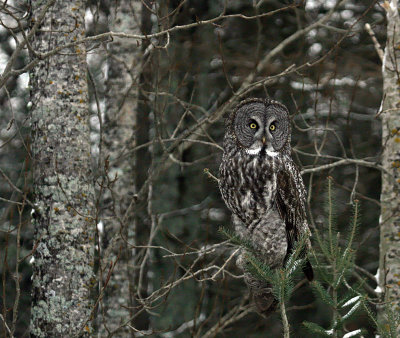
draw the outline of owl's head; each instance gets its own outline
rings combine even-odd
[[[290,148],[290,135],[291,131],[289,117],[289,113],[286,107],[279,102],[267,99],[252,98],[240,102],[232,114],[229,120],[231,130],[234,134],[240,146],[250,155],[258,155],[262,150],[271,156],[275,156],[281,152],[288,152]]]

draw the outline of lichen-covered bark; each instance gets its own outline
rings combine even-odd
[[[30,78],[32,109],[31,115],[33,174],[33,193],[38,212],[33,213],[34,237],[35,245],[33,269],[33,297],[31,315],[31,335],[37,337],[60,337],[89,336],[92,329],[90,319],[93,303],[90,296],[95,280],[93,271],[94,253],[94,232],[93,207],[94,189],[91,176],[88,116],[88,92],[86,78],[86,54],[84,45],[79,45],[64,50],[56,55],[40,62],[30,73]],[[85,2],[80,0],[70,1],[57,0],[47,13],[39,31],[35,35],[31,45],[36,51],[45,52],[58,46],[84,37],[85,33],[84,20]],[[37,20],[37,16],[47,1],[32,1],[32,24]]]
[[[383,86],[382,123],[382,144],[383,148],[382,163],[384,170],[382,174],[381,208],[380,229],[380,249],[379,284],[384,293],[384,301],[389,303],[396,314],[400,311],[400,198],[400,85],[400,21],[397,0],[393,0],[385,6],[387,13],[387,38],[383,66]]]
[[[134,313],[133,304],[135,264],[132,259],[134,254],[127,243],[134,244],[135,240],[134,218],[132,212],[124,219],[125,214],[135,191],[135,167],[134,155],[131,151],[135,145],[135,130],[139,80],[141,64],[141,50],[136,40],[122,39],[115,39],[108,47],[108,76],[106,86],[106,104],[104,130],[104,152],[109,161],[108,178],[115,183],[111,184],[112,192],[108,190],[104,195],[104,254],[103,266],[107,266],[112,261],[117,262],[107,286],[103,299],[99,326],[100,334],[104,335],[106,331],[117,332],[117,336],[128,336],[132,331],[127,325]],[[110,30],[133,34],[140,34],[140,25],[142,4],[140,0],[128,1],[110,1]]]

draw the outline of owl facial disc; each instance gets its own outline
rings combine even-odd
[[[272,102],[263,100],[253,99],[254,100],[244,101],[234,112],[232,118],[232,127],[238,143],[245,152],[250,155],[265,155],[274,157],[290,148],[290,132],[289,115],[285,106],[276,102]]]

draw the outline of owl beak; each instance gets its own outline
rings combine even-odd
[[[262,140],[263,145],[267,144],[266,143],[266,137],[264,136],[263,135]]]

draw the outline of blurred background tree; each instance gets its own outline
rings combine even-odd
[[[330,176],[336,195],[337,232],[344,233],[349,226],[355,198],[360,200],[359,230],[353,245],[356,265],[348,278],[351,283],[359,281],[370,297],[369,305],[374,313],[380,300],[375,277],[379,259],[379,227],[381,179],[381,137],[380,106],[382,98],[382,64],[370,35],[363,26],[368,22],[378,42],[384,44],[386,36],[386,10],[383,2],[370,0],[309,1],[242,0],[238,1],[188,0],[141,1],[141,10],[134,9],[138,1],[91,1],[86,6],[86,47],[88,52],[91,136],[94,178],[96,190],[97,248],[95,269],[100,282],[97,287],[96,326],[102,336],[112,333],[115,337],[130,334],[160,337],[215,336],[226,334],[233,337],[279,337],[282,329],[278,313],[264,319],[254,312],[246,287],[235,264],[235,248],[217,231],[220,226],[230,227],[230,216],[221,199],[215,179],[219,166],[225,114],[244,98],[269,96],[284,103],[292,114],[293,130],[292,145],[308,189],[309,216],[313,226],[321,230],[325,223],[324,196],[326,178]],[[34,65],[28,57],[24,40],[30,8],[28,3],[15,1],[1,4],[0,55],[1,65],[0,167],[1,171],[0,198],[0,270],[2,278],[0,298],[2,335],[7,336],[12,323],[16,292],[15,273],[18,264],[20,294],[15,336],[28,335],[31,297],[31,251],[35,246],[29,206],[18,212],[18,204],[30,197],[32,184],[27,73]],[[306,283],[297,279],[298,284],[287,306],[292,336],[300,337],[309,335],[302,323],[307,320],[329,328],[332,314]],[[360,311],[357,318],[346,321],[344,332],[362,328],[371,336],[376,330],[367,313]],[[115,320],[103,313],[116,296],[121,316]],[[116,235],[119,239],[116,251],[110,257],[106,248]],[[132,16],[127,26],[115,20],[125,15]],[[15,261],[19,242],[22,260]],[[109,325],[110,332],[100,327]]]
[[[400,87],[398,67],[400,60],[399,48],[400,44],[400,33],[398,29],[400,22],[397,0],[384,3],[387,14],[387,41],[384,54],[382,71],[383,77],[383,97],[380,114],[382,115],[382,166],[384,170],[382,174],[381,215],[379,220],[380,226],[380,257],[378,274],[379,286],[384,292],[384,306],[379,306],[380,313],[380,320],[390,325],[392,320],[399,320],[400,315],[400,263],[398,257],[400,253],[400,212],[399,208],[400,192],[399,188],[400,178]],[[400,324],[395,333],[400,335]]]

